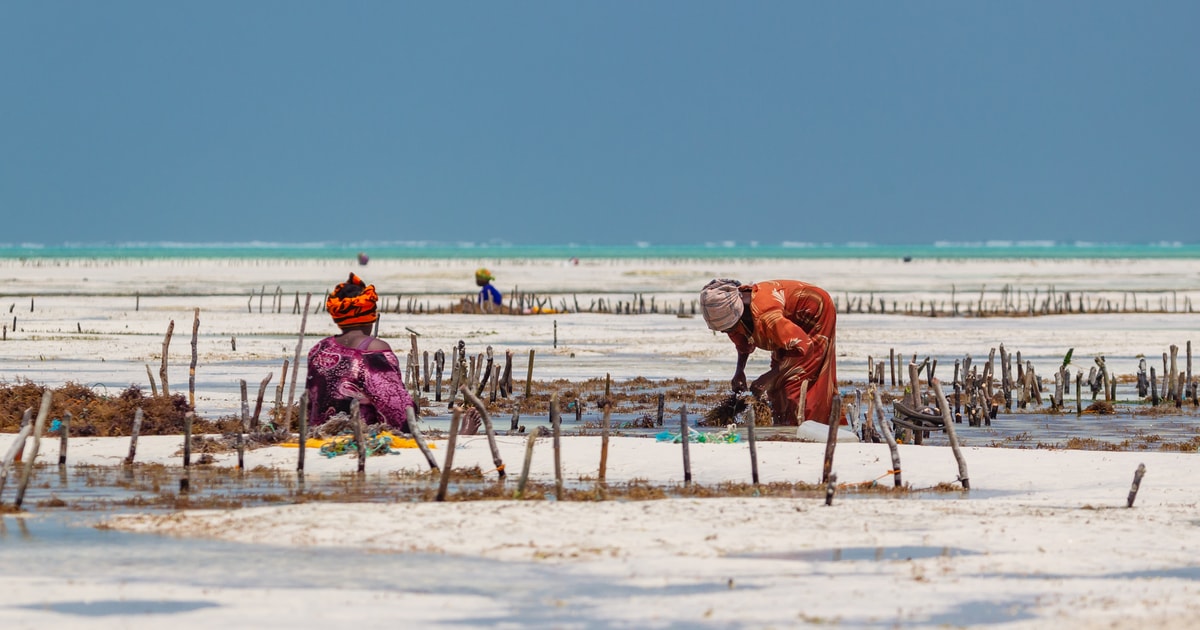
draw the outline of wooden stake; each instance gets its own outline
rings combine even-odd
[[[747,434],[749,445],[749,450],[751,461],[752,485],[759,486],[759,475],[757,461],[757,457],[755,433],[756,417],[755,406],[752,401],[747,407],[746,411],[747,429]]]
[[[970,485],[966,462],[960,449],[956,434],[952,415],[949,404],[941,388],[941,384],[937,379],[933,379],[930,384],[937,398],[943,419],[944,428],[948,438],[955,458],[958,464],[958,479],[962,484],[964,490],[970,490]]]
[[[878,388],[871,387],[870,391],[874,405],[875,417],[879,431],[884,435],[885,440],[888,444],[891,455],[894,479],[894,486],[898,488],[902,486],[900,459],[898,448],[891,425],[884,416],[882,401]]]
[[[527,438],[522,470],[519,480],[517,489],[515,493],[514,498],[519,500],[523,498],[528,477],[530,472],[532,456],[537,435],[537,431],[531,431]]]
[[[826,483],[826,487],[825,506],[832,506],[834,496],[836,488],[836,483],[837,477],[836,473],[831,473]]]
[[[60,446],[58,463],[60,468],[65,467],[67,460],[67,456],[68,444],[72,415],[70,411],[64,412],[60,430]]]
[[[525,399],[528,400],[531,396],[532,375],[535,355],[535,350],[530,348],[529,355],[529,359],[527,369],[527,378],[525,384]]]
[[[198,339],[199,317],[200,308],[194,308],[194,318],[191,341],[191,360],[189,366],[189,407],[195,409],[195,379],[198,356],[197,349]]]
[[[684,472],[684,485],[689,487],[692,480],[692,475],[690,465],[689,440],[689,432],[686,403],[680,407],[680,417],[682,452]]]
[[[152,397],[157,397],[158,395],[156,382],[150,368],[148,364],[145,365],[148,377],[152,392]]]
[[[28,437],[33,430],[32,415],[32,408],[25,410],[20,428],[4,458],[0,463],[0,503],[2,503],[2,497],[9,473],[16,462],[20,462]]]
[[[406,408],[407,426],[422,453],[426,458],[431,470],[438,471],[438,464],[431,450],[427,444],[421,431],[418,425],[417,418],[414,410],[410,407]]]
[[[435,402],[441,402],[441,390],[445,359],[444,350],[438,349],[435,353],[434,357],[436,373],[435,394]]]
[[[173,334],[174,321],[170,320],[164,339],[162,346],[162,360],[159,374],[162,385],[162,393],[164,397],[169,396],[168,377],[168,351],[171,338]]]
[[[306,389],[301,395],[299,403],[298,436],[298,451],[297,470],[298,476],[303,477],[307,445],[309,402],[309,394]]]
[[[140,406],[135,413],[131,430],[131,435],[128,453],[126,458],[123,462],[125,466],[131,466],[134,461],[136,453],[137,441],[143,419],[143,410]]]
[[[609,441],[609,429],[610,421],[611,401],[606,400],[603,409],[601,431],[601,448],[598,479],[603,484],[606,479],[606,472]],[[576,404],[577,414],[581,412],[581,401],[577,399]]]
[[[828,482],[832,473],[832,466],[834,453],[837,442],[838,425],[841,418],[841,396],[835,392],[833,398],[830,413],[828,420],[828,431],[823,465],[822,482],[824,483]],[[914,367],[916,364],[909,364]]]
[[[478,410],[484,425],[493,461],[501,481],[505,480],[506,476],[505,467],[500,455],[492,422],[485,405],[483,401],[474,393],[464,385],[460,387],[465,400],[469,402]]]
[[[184,434],[183,457],[183,466],[185,469],[190,468],[191,461],[192,437],[192,431],[194,416],[194,412],[188,411],[184,417]]]
[[[245,435],[248,430],[249,422],[249,411],[247,391],[247,382],[243,379],[239,379],[241,396],[241,421],[237,435],[238,471],[244,470]]]
[[[1145,473],[1145,464],[1141,462],[1136,470],[1131,488],[1127,498],[1127,508],[1132,508],[1140,487],[1140,484]]]
[[[298,367],[303,346],[307,317],[312,295],[310,291],[306,296],[305,303],[294,358],[292,369],[292,375],[287,403],[282,424],[279,429],[283,431],[290,431],[291,411],[296,389],[296,384],[298,376]]]
[[[664,414],[665,394],[660,392],[657,397],[657,407],[656,426],[663,426]]]
[[[550,418],[552,427],[554,460],[555,494],[556,500],[561,501],[563,497],[563,487],[561,457],[561,420],[559,410],[557,391],[551,396],[550,409]]]
[[[51,404],[53,393],[47,389],[43,395],[38,415],[34,425],[32,435],[33,439],[30,456],[24,462],[23,472],[14,503],[15,507],[20,508],[23,502],[27,487],[33,475],[33,470],[40,447],[40,442]]]
[[[435,500],[439,502],[444,501],[446,497],[450,473],[452,469],[452,462],[461,415],[461,409],[455,408],[452,414],[447,445],[447,451],[444,460],[438,491]]]
[[[260,382],[260,386],[256,400],[255,407],[250,422],[250,429],[257,430],[260,424],[260,417],[266,388],[273,377],[273,373],[269,372],[265,378]]]
[[[366,461],[368,455],[365,440],[359,399],[355,398],[351,400],[350,411],[350,420],[356,445],[357,460],[357,471],[360,475],[364,473]]]

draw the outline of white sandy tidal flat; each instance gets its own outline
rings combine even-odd
[[[1029,450],[971,447],[964,449],[973,491],[903,498],[840,494],[829,508],[819,499],[739,498],[596,502],[329,503],[111,516],[100,544],[44,545],[38,533],[54,511],[33,504],[30,515],[0,518],[0,626],[109,628],[318,627],[348,623],[363,627],[540,627],[566,628],[821,627],[1186,628],[1200,619],[1199,458],[1193,453]],[[171,319],[177,328],[169,356],[173,392],[186,385],[192,309],[200,308],[197,410],[212,417],[236,409],[239,378],[255,385],[295,352],[300,316],[289,313],[295,292],[321,294],[351,270],[361,272],[386,295],[423,295],[446,301],[471,291],[470,272],[482,263],[492,267],[507,288],[628,299],[634,292],[656,295],[662,303],[689,299],[708,277],[802,278],[842,292],[914,300],[995,290],[1005,284],[1076,291],[1159,291],[1180,301],[1200,295],[1200,276],[1192,261],[843,261],[583,261],[577,268],[558,261],[374,261],[365,269],[334,261],[64,261],[38,264],[0,260],[0,291],[18,325],[0,345],[4,380],[99,383],[111,393],[158,372],[163,332]],[[384,314],[380,334],[404,351],[409,327],[420,332],[423,349],[446,349],[463,338],[474,353],[488,345],[516,352],[520,376],[529,349],[536,349],[535,379],[729,378],[735,357],[727,339],[706,330],[700,318],[582,314],[528,317]],[[980,358],[1001,342],[1047,374],[1073,346],[1079,370],[1103,353],[1116,373],[1132,374],[1141,353],[1153,360],[1173,343],[1183,346],[1200,327],[1193,312],[1017,318],[931,318],[852,313],[839,315],[839,376],[864,382],[867,357],[885,358],[889,350],[941,359],[940,375],[965,353]],[[680,445],[617,436],[608,452],[608,482],[682,483]],[[772,442],[757,444],[762,482],[818,481],[824,445]],[[747,444],[691,444],[695,483],[750,482]],[[833,466],[842,484],[891,481],[886,445],[842,444]],[[958,470],[948,448],[902,445],[904,481],[916,489],[954,481]],[[128,452],[125,438],[76,438],[70,443],[71,466],[117,466]],[[564,478],[586,483],[597,475],[599,437],[563,439]],[[176,465],[180,437],[143,436],[137,461]],[[247,453],[247,466],[292,470],[297,451],[270,446]],[[454,467],[493,468],[483,437],[460,440]],[[416,450],[367,460],[371,474],[425,469]],[[355,470],[355,459],[308,457],[310,475],[331,475]],[[531,475],[542,483],[554,478],[549,439],[536,446]],[[501,436],[499,445],[511,476],[516,474],[526,438]],[[250,290],[284,291],[283,313],[259,312]],[[322,314],[311,314],[305,347],[334,330]],[[1139,462],[1148,470],[1133,509],[1123,507]],[[45,440],[38,462],[56,462],[58,440]],[[131,547],[158,554],[142,564],[121,555]],[[213,464],[234,474],[235,454],[225,453]],[[173,538],[120,537],[125,531],[163,534]],[[766,356],[756,352],[751,372],[764,369]],[[13,437],[0,434],[0,453]]]

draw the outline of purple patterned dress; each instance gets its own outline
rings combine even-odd
[[[412,400],[401,378],[397,356],[391,351],[369,351],[365,349],[374,339],[369,337],[356,348],[343,347],[331,336],[317,343],[309,352],[306,385],[309,396],[309,424],[313,426],[322,424],[339,411],[349,413],[351,400],[357,398],[360,402],[360,411],[363,421],[368,424],[385,422],[392,427],[407,431],[406,409],[412,406]]]

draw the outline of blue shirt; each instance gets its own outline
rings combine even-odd
[[[502,302],[502,295],[494,286],[489,283],[481,288],[478,298],[478,303],[481,304],[489,300],[496,305],[500,305]]]

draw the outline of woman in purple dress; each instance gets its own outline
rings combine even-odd
[[[393,428],[407,432],[407,409],[414,405],[400,374],[398,360],[388,343],[369,335],[377,318],[378,297],[373,285],[367,285],[352,272],[347,282],[339,284],[327,298],[325,306],[342,333],[322,339],[309,351],[306,386],[309,396],[309,425],[314,426],[322,424],[339,412],[349,413],[352,400],[359,399],[361,416],[365,424],[385,423]]]

